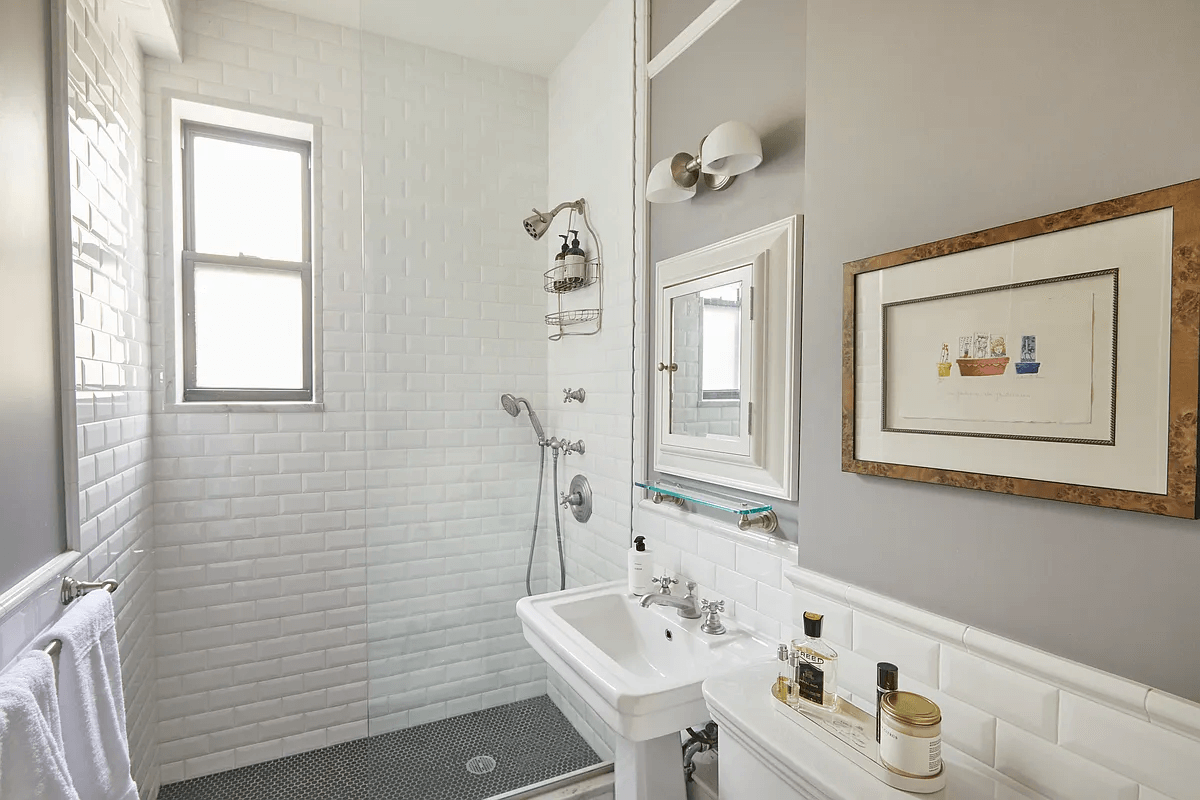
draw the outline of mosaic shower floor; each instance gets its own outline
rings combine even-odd
[[[418,800],[482,800],[599,763],[599,758],[546,695],[301,754],[163,786],[158,800]]]

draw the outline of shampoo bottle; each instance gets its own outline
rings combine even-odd
[[[634,546],[628,552],[628,589],[631,594],[638,596],[647,595],[651,590],[651,574],[652,570],[651,553],[647,550],[644,536],[637,536],[634,540]]]

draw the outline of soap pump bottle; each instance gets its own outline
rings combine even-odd
[[[552,284],[554,291],[558,292],[562,292],[566,291],[570,288],[567,277],[567,271],[565,268],[566,259],[569,248],[567,235],[559,234],[558,236],[563,239],[561,250],[555,257],[554,264]]]
[[[637,536],[634,540],[634,545],[628,552],[628,589],[631,594],[641,597],[651,592],[651,555],[646,546],[644,536]]]
[[[586,255],[580,244],[577,229],[569,232],[574,236],[570,248],[566,250],[565,263],[565,274],[568,281],[573,285],[579,285],[585,282],[586,274]]]

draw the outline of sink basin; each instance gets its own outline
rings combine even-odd
[[[703,725],[709,718],[700,686],[707,678],[726,674],[773,657],[773,646],[756,638],[730,620],[724,620],[729,632],[717,637],[700,632],[701,620],[682,620],[673,608],[658,605],[642,608],[637,598],[627,593],[624,581],[523,598],[516,605],[527,641],[622,738],[637,743],[676,734],[685,727]]]

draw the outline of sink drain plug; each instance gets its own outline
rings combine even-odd
[[[467,771],[474,775],[482,775],[490,773],[496,768],[497,762],[491,755],[480,755],[470,758],[466,765]]]

